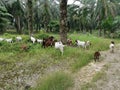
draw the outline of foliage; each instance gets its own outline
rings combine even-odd
[[[51,23],[48,24],[48,26],[50,30],[50,31],[55,32],[59,32],[59,21],[53,20],[49,22]]]
[[[109,17],[103,20],[101,25],[103,28],[103,29],[107,30],[111,30],[109,31],[112,32],[114,26],[113,25],[113,18],[111,17]]]
[[[116,29],[120,29],[120,16],[116,16],[114,19],[113,23]]]
[[[9,17],[12,17],[7,11],[5,7],[1,6],[0,7],[0,33],[3,33],[5,29],[6,29],[9,24]]]
[[[69,31],[73,32],[75,31],[79,31],[84,33],[90,31],[88,32],[92,33],[93,29],[103,29],[107,27],[107,29],[108,29],[108,26],[107,26],[109,19],[108,21],[109,16],[113,16],[111,17],[113,18],[120,15],[120,13],[119,8],[120,10],[119,0],[80,0],[76,0],[73,2],[77,2],[75,1],[82,3],[79,5],[74,3],[72,4],[67,5],[67,20],[66,20]],[[51,0],[34,0],[33,3],[33,11],[34,15],[33,16],[34,21],[33,23],[34,31],[38,32],[41,28],[44,28],[45,31],[51,31],[49,32],[56,31],[58,32],[59,28],[59,22],[57,22],[61,19],[59,18],[60,14],[60,8],[59,10],[60,5],[60,1],[58,0],[55,1]],[[28,13],[27,0],[1,0],[0,3],[3,6],[5,6],[9,13],[13,15],[13,17],[14,18],[10,19],[11,25],[12,27],[16,27],[17,31],[17,33],[20,33],[28,31]],[[116,27],[116,25],[113,25],[113,30],[115,27],[115,30],[119,26],[118,23]],[[111,30],[107,30],[109,31],[111,31]],[[104,27],[102,27],[103,25]],[[116,24],[116,21],[115,22]],[[110,26],[110,23],[109,24]]]

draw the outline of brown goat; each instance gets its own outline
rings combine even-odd
[[[50,46],[52,47],[54,44],[54,37],[52,35],[51,37],[45,38],[43,38],[42,48],[43,46],[44,48]]]
[[[101,55],[99,51],[96,51],[94,54],[94,61],[97,62],[95,61],[100,59],[99,58]]]
[[[67,40],[67,45],[70,46],[72,46],[72,40],[70,39]]]
[[[21,50],[24,51],[26,51],[30,48],[28,46],[24,44],[24,45],[21,46]]]

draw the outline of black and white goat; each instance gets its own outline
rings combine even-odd
[[[111,54],[112,53],[114,53],[114,49],[115,45],[114,41],[111,41],[110,45],[109,46]]]

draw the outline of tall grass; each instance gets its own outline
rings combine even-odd
[[[70,75],[67,74],[63,72],[54,72],[56,73],[52,73],[51,75],[48,75],[41,80],[41,83],[35,88],[30,90],[66,90],[73,85],[73,81]]]
[[[100,38],[90,35],[76,34],[68,34],[68,38],[70,38],[72,39],[74,44],[75,44],[75,40],[80,40],[85,41],[89,40],[92,44],[89,50],[85,50],[80,47],[68,47],[66,46],[64,51],[64,55],[61,55],[60,51],[55,49],[53,46],[51,49],[51,47],[43,49],[40,44],[32,44],[29,40],[29,36],[25,35],[20,35],[23,37],[23,41],[19,43],[15,42],[11,44],[10,43],[2,42],[2,43],[0,42],[0,59],[1,59],[0,62],[4,61],[8,61],[7,62],[11,60],[12,61],[17,61],[15,62],[22,61],[26,61],[35,60],[31,62],[37,62],[39,60],[45,60],[50,63],[58,63],[62,61],[64,61],[68,62],[73,71],[74,71],[86,65],[92,60],[93,60],[93,54],[94,52],[100,50],[98,51],[107,50],[108,48],[110,47],[108,47],[111,40],[112,39],[108,39]],[[28,51],[27,52],[21,51],[21,45],[22,45],[25,44],[29,46],[30,47]],[[11,35],[6,33],[6,34],[2,36],[7,38],[10,37],[15,37],[18,35]],[[55,38],[59,39],[59,35],[55,34],[50,34],[49,36],[53,35]],[[38,37],[48,36],[43,33],[40,35],[38,35]],[[35,36],[37,37],[37,35]]]
[[[100,51],[107,50],[110,43],[111,39],[99,38],[91,35],[75,34],[69,34],[67,37],[72,39],[74,44],[76,39],[80,40],[85,41],[89,40],[92,44],[89,50],[84,50],[83,48],[79,47],[74,47],[66,46],[64,49],[64,53],[65,54],[61,55],[60,51],[54,48],[55,47],[42,48],[40,44],[34,43],[36,44],[31,44],[33,43],[29,41],[29,36],[25,35],[20,35],[23,37],[23,41],[19,43],[15,42],[11,44],[9,43],[4,42],[0,42],[0,70],[4,71],[2,72],[9,70],[13,68],[17,68],[14,70],[29,69],[30,73],[30,74],[34,73],[38,72],[36,71],[42,72],[47,68],[48,68],[53,65],[54,66],[55,64],[64,63],[59,66],[61,67],[70,68],[71,71],[76,71],[80,69],[82,67],[86,65],[93,60],[93,54],[94,52],[99,50]],[[36,88],[31,90],[67,90],[68,87],[72,85],[71,83],[72,81],[70,76],[69,75],[62,72],[58,73],[58,72],[56,73],[51,74],[53,75],[49,75],[46,77],[43,78],[45,79],[40,80],[40,85]],[[22,45],[25,44],[29,46],[29,47],[28,51],[21,51],[21,45]],[[15,37],[18,35],[14,35],[6,34],[0,37],[4,37],[7,38],[11,37]],[[59,35],[55,34],[49,34],[50,37],[51,35],[55,36],[55,39],[59,39]],[[24,66],[20,67],[14,66],[16,65],[18,64],[15,64],[21,62],[23,65]],[[119,40],[115,40],[115,42],[119,42]],[[41,35],[38,35],[38,37],[41,37]]]

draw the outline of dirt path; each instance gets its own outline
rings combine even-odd
[[[96,62],[91,62],[90,64],[86,66],[81,69],[80,70],[80,71],[75,74],[74,77],[75,78],[74,81],[75,84],[73,88],[69,90],[81,90],[81,87],[87,83],[90,83],[93,78],[94,75],[98,72],[102,70],[105,65],[108,65],[108,68],[104,70],[106,76],[105,77],[107,78],[103,78],[94,82],[94,87],[89,87],[85,89],[90,90],[120,90],[120,45],[117,45],[115,49],[115,53],[110,53],[110,51],[107,51],[101,52],[101,57],[102,61],[95,63]]]

